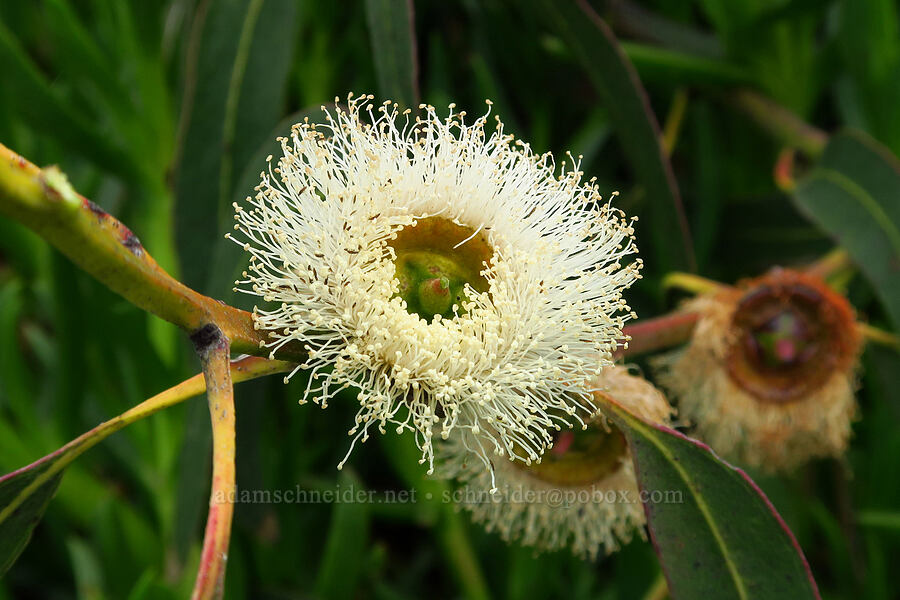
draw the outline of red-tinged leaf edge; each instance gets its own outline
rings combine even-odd
[[[665,433],[670,434],[691,444],[703,451],[707,452],[726,467],[731,469],[746,482],[765,504],[787,537],[802,561],[808,579],[815,592],[817,598],[821,598],[819,591],[805,554],[795,536],[774,505],[764,492],[744,470],[731,464],[718,456],[710,446],[698,440],[691,438],[676,430],[657,424],[650,424],[655,428]],[[657,543],[654,538],[653,543],[658,552]],[[647,509],[645,504],[645,515]]]

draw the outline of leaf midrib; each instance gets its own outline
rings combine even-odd
[[[685,483],[688,488],[692,493],[700,511],[706,521],[723,556],[724,561],[733,580],[739,597],[743,600],[747,600],[749,596],[742,579],[739,575],[736,565],[725,543],[721,533],[713,520],[709,507],[685,470],[673,457],[672,453],[654,437],[648,434],[646,425],[635,419],[636,424],[630,424],[630,429],[642,432],[645,439],[649,440],[665,457]]]

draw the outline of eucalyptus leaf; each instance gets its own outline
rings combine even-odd
[[[207,8],[197,7],[191,38],[198,50],[187,72],[182,125],[184,135],[176,167],[176,240],[181,258],[183,279],[190,286],[205,290],[210,283],[208,276],[222,215],[229,213],[236,174],[240,174],[263,138],[279,120],[285,95],[296,28],[297,3],[287,0],[243,0],[236,2],[212,1]]]
[[[900,162],[885,148],[863,133],[848,131],[836,135],[831,139],[819,164],[797,186],[793,194],[793,201],[807,217],[844,247],[871,283],[896,328],[900,328]]]
[[[796,600],[820,597],[805,558],[793,535],[765,495],[746,474],[722,461],[705,445],[668,428],[646,422],[632,415],[610,400],[604,406],[627,438],[640,488],[649,499],[644,504],[650,533],[668,582],[671,595],[675,600],[705,598],[755,598]]]
[[[62,478],[62,473],[47,474],[56,457],[51,455],[33,464],[13,472],[0,478],[0,577],[6,573],[27,545],[35,527],[42,517]],[[11,511],[8,510],[12,502],[25,497],[18,507]]]

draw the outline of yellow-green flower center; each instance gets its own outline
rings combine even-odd
[[[492,258],[493,250],[475,230],[440,217],[428,217],[400,230],[390,244],[396,253],[395,276],[399,284],[399,296],[405,300],[409,312],[414,313],[429,321],[438,315],[448,319],[464,311],[465,285],[469,285],[479,293],[488,290],[488,283],[481,272]]]
[[[594,423],[585,430],[566,430],[557,434],[554,446],[543,455],[541,463],[528,466],[515,463],[535,477],[553,485],[572,487],[583,487],[599,482],[619,469],[626,452],[626,444],[624,436],[618,429],[609,424],[607,429],[599,423]]]

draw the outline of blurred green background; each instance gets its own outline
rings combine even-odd
[[[672,309],[681,297],[661,291],[660,280],[669,270],[695,267],[701,275],[728,282],[759,274],[774,265],[804,265],[833,248],[833,241],[804,218],[772,176],[776,160],[795,130],[771,119],[787,109],[814,128],[797,145],[848,126],[865,131],[895,153],[900,152],[900,10],[889,0],[777,0],[611,1],[592,4],[619,40],[613,47],[589,19],[566,20],[568,0],[415,2],[411,38],[408,6],[404,1],[216,0],[44,0],[0,3],[0,141],[39,165],[58,163],[79,191],[128,224],[163,266],[206,294],[246,307],[230,290],[243,256],[221,237],[231,226],[231,203],[252,193],[260,171],[290,125],[349,91],[444,107],[452,101],[471,115],[483,114],[487,97],[510,130],[538,151],[583,155],[582,169],[607,192],[621,191],[618,206],[642,219],[638,239],[646,275],[628,299],[642,317]],[[401,504],[237,504],[227,578],[227,598],[452,598],[485,585],[493,598],[641,598],[660,570],[649,544],[639,541],[596,563],[506,545],[439,502]],[[189,345],[174,327],[147,316],[85,275],[31,233],[3,218],[0,222],[0,473],[23,466],[110,417],[198,371]],[[205,516],[210,464],[208,414],[203,400],[193,400],[120,432],[70,468],[30,546],[0,584],[0,598],[182,598],[191,590]],[[895,353],[872,347],[865,355],[859,397],[862,413],[847,460],[820,461],[787,478],[757,478],[797,535],[825,598],[900,598],[895,567],[900,550],[900,371]],[[238,487],[249,489],[347,489],[440,491],[440,483],[424,482],[406,439],[374,439],[356,452],[342,474],[334,468],[347,449],[356,400],[334,401],[327,410],[297,405],[304,384],[300,376],[285,387],[277,377],[238,387]],[[651,126],[617,70],[616,48],[633,62],[670,149],[674,181],[669,181],[655,145],[644,143]],[[847,295],[867,321],[889,329],[888,317],[865,278],[850,279]],[[748,90],[774,103],[754,118],[742,99]],[[679,193],[692,234],[685,253],[675,201]],[[814,148],[794,161],[800,173],[816,158]]]

